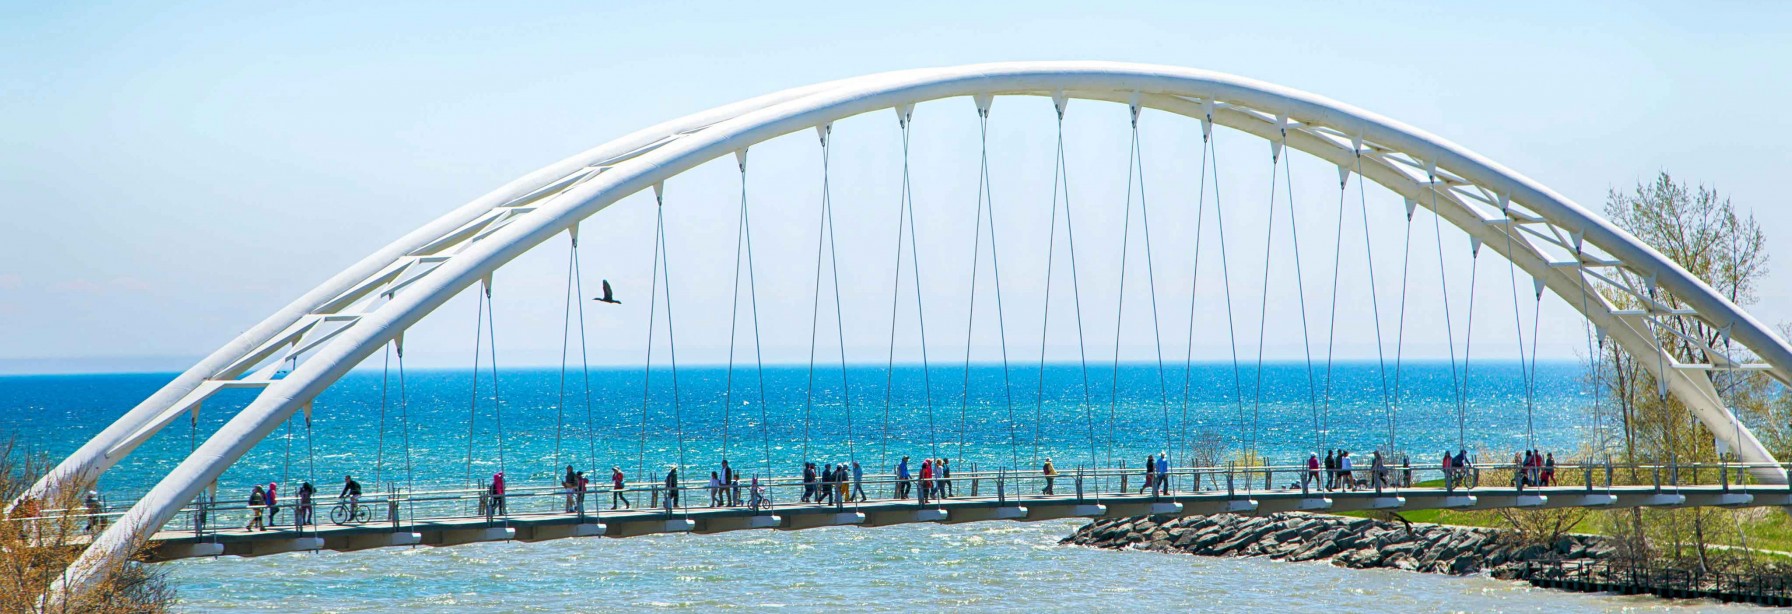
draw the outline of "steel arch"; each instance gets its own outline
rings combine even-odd
[[[512,259],[626,196],[651,188],[697,165],[782,135],[828,124],[841,118],[950,97],[1051,96],[1062,109],[1069,99],[1108,101],[1159,109],[1268,138],[1353,170],[1361,157],[1361,174],[1437,214],[1521,267],[1579,310],[1592,283],[1582,270],[1605,269],[1635,273],[1693,308],[1682,314],[1647,296],[1642,310],[1619,310],[1600,297],[1583,314],[1634,355],[1661,358],[1641,361],[1746,461],[1774,464],[1772,456],[1725,407],[1701,368],[1761,368],[1782,381],[1792,381],[1792,348],[1753,317],[1651,248],[1560,194],[1453,143],[1388,118],[1308,93],[1227,74],[1169,66],[1100,62],[1016,62],[892,72],[798,88],[730,105],[640,131],[528,175],[421,228],[358,263],[234,340],[135,408],[64,462],[34,493],[49,493],[55,484],[87,481],[220,387],[257,387],[263,390],[88,548],[59,587],[75,590],[162,524],[272,430],[353,367],[436,308]],[[1683,365],[1663,349],[1650,328],[1656,319],[1695,316],[1723,330],[1760,360],[1758,364]],[[283,379],[273,380],[266,362],[283,355],[306,357]],[[1784,484],[1785,471],[1764,466],[1757,477]]]

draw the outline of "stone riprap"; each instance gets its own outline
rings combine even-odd
[[[1096,520],[1082,527],[1060,543],[1114,549],[1130,549],[1212,556],[1261,556],[1290,561],[1329,560],[1332,564],[1352,568],[1394,568],[1402,570],[1460,575],[1490,572],[1496,577],[1518,578],[1526,563],[1549,563],[1567,568],[1609,560],[1615,550],[1602,536],[1564,535],[1549,544],[1524,544],[1512,531],[1418,523],[1411,524],[1322,514],[1280,513],[1262,516],[1228,514],[1184,517],[1158,516]]]

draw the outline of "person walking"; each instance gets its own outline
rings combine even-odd
[[[582,516],[585,514],[585,505],[589,481],[582,470],[575,474],[575,488],[576,500],[574,512]]]
[[[1374,489],[1378,491],[1391,485],[1387,478],[1387,468],[1384,459],[1380,450],[1374,450],[1372,454],[1371,478]]]
[[[1042,476],[1044,477],[1045,485],[1041,492],[1042,495],[1053,495],[1055,478],[1058,474],[1054,466],[1052,459],[1048,457],[1045,460],[1042,467]]]
[[[1355,485],[1353,475],[1353,463],[1347,450],[1340,450],[1338,456],[1338,463],[1337,478],[1344,490],[1355,490]]]
[[[1328,491],[1335,490],[1338,482],[1337,473],[1337,459],[1333,450],[1328,449],[1327,454],[1323,461],[1325,473],[1325,481],[1323,488]]]
[[[938,484],[937,488],[941,498],[949,498],[953,496],[951,476],[951,470],[949,464],[949,459],[941,458],[938,463],[937,468],[939,475]]]
[[[83,503],[87,516],[85,531],[89,533],[97,533],[104,529],[105,521],[102,515],[104,506],[97,490],[90,490],[86,493]]]
[[[861,502],[867,501],[867,497],[863,487],[863,474],[862,469],[858,461],[854,460],[851,464],[851,468],[853,488],[849,501],[854,500]]]
[[[506,487],[504,475],[504,472],[501,471],[494,473],[490,487],[491,501],[491,515],[507,515],[507,508],[505,500]]]
[[[911,475],[908,464],[909,460],[909,456],[903,456],[896,468],[897,480],[896,488],[897,498],[905,501],[908,497],[912,488],[911,479]]]
[[[1143,483],[1138,492],[1141,494],[1154,487],[1154,478],[1156,473],[1155,458],[1151,455],[1147,454],[1144,464],[1144,472]]]
[[[679,494],[678,469],[676,465],[671,465],[664,480],[664,486],[666,490],[666,510],[674,509],[678,506]]]
[[[816,497],[816,482],[817,476],[814,464],[809,462],[805,462],[803,470],[803,483],[804,487],[801,502],[809,502]]]
[[[1157,493],[1161,496],[1165,496],[1169,495],[1170,480],[1169,465],[1167,459],[1167,455],[1164,451],[1160,451],[1157,460]]]
[[[611,478],[612,484],[612,510],[617,509],[618,502],[625,508],[632,508],[630,501],[626,497],[624,475],[620,470],[618,466],[613,466]]]
[[[924,505],[927,499],[932,493],[932,482],[934,473],[931,459],[924,459],[921,465],[919,475],[919,502]]]
[[[1316,452],[1309,455],[1306,464],[1308,469],[1303,479],[1302,484],[1303,491],[1316,485],[1319,482],[1320,476],[1321,465]]]
[[[313,498],[315,494],[315,488],[310,482],[302,482],[298,492],[299,501],[295,513],[295,528],[301,529],[308,524],[315,524],[313,517]]]
[[[271,482],[267,485],[266,494],[266,503],[268,508],[267,525],[277,525],[277,515],[279,510],[277,494],[277,490],[278,486],[277,482]]]
[[[822,465],[814,487],[815,494],[813,499],[815,503],[826,503],[831,502],[833,474],[832,468],[824,463]]]
[[[573,466],[570,464],[566,466],[560,486],[564,495],[564,502],[563,511],[567,513],[573,512],[575,503],[576,477],[576,473]]]
[[[706,486],[710,497],[710,507],[721,507],[723,502],[723,484],[718,472],[712,471],[711,476]]]
[[[729,485],[735,482],[735,477],[732,469],[725,458],[721,463],[720,477],[723,488],[723,504],[729,506],[733,506],[738,504],[737,497],[729,487]]]
[[[1544,461],[1542,475],[1542,482],[1544,486],[1551,486],[1555,485],[1555,462],[1553,458],[1553,452],[1549,453]]]
[[[248,531],[265,530],[263,519],[265,496],[262,486],[258,484],[254,487],[248,499],[248,506],[253,515],[245,528]]]

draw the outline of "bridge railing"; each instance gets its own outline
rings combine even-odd
[[[1578,487],[1590,490],[1642,486],[1666,492],[1690,485],[1727,489],[1756,483],[1749,470],[1773,466],[1754,463],[1652,463],[1624,464],[1564,462],[1547,469],[1496,463],[1446,469],[1439,464],[1354,467],[1346,479],[1342,471],[1312,470],[1303,465],[1241,465],[1173,468],[1148,479],[1141,469],[1068,467],[1048,476],[1037,470],[968,470],[923,482],[915,471],[907,481],[890,474],[866,475],[859,481],[806,483],[799,477],[759,477],[756,497],[750,476],[714,495],[705,483],[680,482],[675,500],[663,483],[625,486],[620,493],[606,485],[580,492],[557,485],[511,484],[500,497],[486,485],[406,491],[394,484],[363,495],[355,507],[332,497],[314,498],[306,528],[296,526],[299,499],[290,495],[271,505],[250,505],[245,501],[199,500],[185,507],[163,530],[205,535],[248,526],[259,510],[264,528],[284,530],[314,530],[316,526],[389,526],[395,530],[420,523],[478,518],[500,523],[515,518],[574,515],[596,518],[626,498],[629,509],[679,513],[711,507],[740,507],[755,512],[793,505],[825,503],[845,509],[866,501],[937,505],[941,500],[972,497],[1004,499],[1069,498],[1094,502],[1116,497],[1216,494],[1244,497],[1259,493],[1398,492],[1415,489],[1472,492],[1490,490]],[[23,522],[78,521],[86,529],[116,521],[131,502],[103,502],[97,512],[85,506],[36,510],[24,517],[16,509],[8,521]]]

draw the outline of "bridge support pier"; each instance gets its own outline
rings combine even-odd
[[[1594,508],[1611,506],[1618,498],[1614,495],[1603,493],[1565,494],[1550,494],[1542,507],[1548,509],[1568,507]]]
[[[948,524],[955,524],[969,522],[991,520],[1022,520],[1027,518],[1029,514],[1029,508],[1020,506],[1007,506],[1003,507],[969,507],[952,509],[947,519],[942,521]]]
[[[1164,501],[1110,501],[1105,516],[1110,517],[1124,517],[1154,515],[1182,515],[1184,511],[1184,505],[1180,503]]]
[[[1384,493],[1342,493],[1334,494],[1331,511],[1389,510],[1402,508],[1406,505],[1405,497]]]
[[[339,551],[349,551],[384,547],[421,545],[423,536],[418,532],[400,531],[396,532],[350,535],[339,538],[332,538],[326,539],[326,548]]]
[[[462,529],[444,529],[436,533],[431,540],[426,541],[426,545],[437,546],[447,546],[478,542],[499,541],[506,541],[515,539],[517,532],[515,528],[507,527],[479,527]]]
[[[193,542],[189,543],[165,543],[158,546],[152,551],[151,559],[161,561],[189,558],[214,557],[221,556],[225,553],[224,544],[216,542]]]
[[[1522,508],[1535,508],[1542,507],[1550,500],[1547,496],[1522,492],[1513,493],[1487,494],[1477,495],[1475,509]]]
[[[732,516],[705,518],[697,522],[694,532],[705,534],[739,530],[777,528],[783,523],[783,517],[776,515],[750,515],[748,516]]]
[[[526,527],[518,535],[518,539],[522,541],[531,542],[574,537],[589,537],[605,535],[608,529],[607,524],[595,522],[586,522],[573,524],[542,524]]]
[[[612,537],[626,537],[664,533],[690,532],[696,528],[696,522],[690,519],[680,518],[667,519],[663,518],[655,519],[629,520],[613,520],[605,524],[607,529],[605,535]]]
[[[1057,502],[1043,503],[1034,502],[1027,505],[1027,515],[1023,520],[1028,522],[1069,518],[1090,518],[1106,516],[1107,506],[1102,504],[1086,503],[1081,503],[1074,501],[1065,501],[1061,503]]]
[[[944,522],[953,514],[944,509],[928,508],[926,509],[878,511],[872,511],[866,514],[866,519],[860,526],[870,527],[929,522]]]
[[[868,516],[862,512],[824,512],[822,513],[810,513],[781,515],[782,523],[777,528],[785,530],[796,530],[819,527],[857,525],[864,524]]]
[[[1253,499],[1225,499],[1221,500],[1190,501],[1179,504],[1182,508],[1177,514],[1183,516],[1200,516],[1227,513],[1248,513],[1262,511],[1262,506],[1260,501]],[[1324,503],[1329,507],[1330,501]]]
[[[1677,507],[1686,504],[1686,497],[1680,494],[1657,492],[1653,493],[1640,493],[1636,494],[1622,493],[1618,494],[1613,506],[1621,508],[1634,507]]]
[[[1682,495],[1686,498],[1685,505],[1694,506],[1737,507],[1749,505],[1753,502],[1754,498],[1751,494],[1736,492],[1689,492]]]

